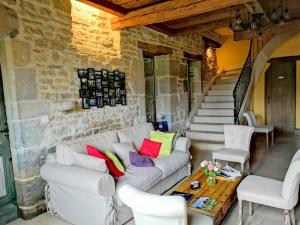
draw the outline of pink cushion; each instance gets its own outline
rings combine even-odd
[[[161,147],[161,143],[153,141],[150,140],[145,138],[142,145],[139,153],[142,155],[144,155],[148,156],[152,158],[157,158],[159,154]]]

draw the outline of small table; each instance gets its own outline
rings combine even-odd
[[[170,194],[174,191],[184,192],[194,194],[194,198],[188,203],[188,207],[190,210],[204,214],[210,217],[212,217],[214,225],[219,225],[223,220],[233,204],[237,197],[236,191],[238,184],[242,181],[242,176],[237,178],[233,180],[221,178],[217,178],[217,182],[216,185],[208,185],[206,181],[207,177],[204,173],[203,168],[199,168],[201,169],[196,170],[193,174],[178,184],[167,193]],[[217,204],[212,210],[208,212],[200,209],[191,208],[191,205],[200,197],[207,197],[212,198],[218,200]],[[199,189],[195,190],[190,189],[190,183],[193,181],[198,181],[201,183],[201,187]]]

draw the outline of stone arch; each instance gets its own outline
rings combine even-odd
[[[270,40],[262,49],[257,56],[253,65],[252,72],[252,76],[254,83],[254,87],[261,74],[263,73],[264,69],[264,68],[275,49],[281,44],[290,38],[297,33],[300,32],[300,30],[292,30],[292,31],[284,33],[277,35]]]

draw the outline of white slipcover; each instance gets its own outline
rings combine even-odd
[[[188,212],[187,208],[186,203],[183,197],[177,196],[162,196],[146,193],[139,190],[135,188],[130,185],[123,185],[119,192],[121,200],[133,210],[135,225],[201,225],[212,225],[213,223],[212,219],[204,214]]]

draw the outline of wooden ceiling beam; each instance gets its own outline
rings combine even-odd
[[[299,29],[300,31],[300,19],[296,20],[292,20],[287,22],[283,24],[273,24],[266,27],[264,28],[266,29],[262,30],[262,34],[263,36],[270,35],[274,35],[291,31],[292,30]],[[255,38],[259,38],[260,37],[257,31],[242,31],[240,32],[234,32],[234,40],[237,41]]]
[[[230,22],[230,20],[229,19],[225,20],[221,20],[212,22],[210,23],[204,24],[200,24],[195,26],[182,29],[178,30],[177,29],[177,34],[182,33],[201,33],[212,30],[222,27],[228,27]]]
[[[167,22],[165,25],[171,28],[176,29],[180,29],[188,27],[194,26],[211,22],[218,20],[227,19],[230,17],[230,9],[226,8],[228,9],[224,9],[209,13],[203,14],[197,16],[186,18],[180,20]]]
[[[159,32],[165,34],[169,36],[172,36],[176,34],[176,30],[173,29],[163,25],[164,24],[150,24],[152,25],[147,25],[147,27]]]
[[[118,5],[116,5],[108,1],[102,0],[78,0],[81,2],[104,11],[112,14],[118,16],[125,16],[128,12],[127,10],[122,7]]]
[[[151,6],[132,11],[123,16],[117,18],[112,21],[112,26],[113,30],[123,29],[138,26],[148,25],[158,23],[167,22],[165,21],[175,20],[198,15],[199,14],[203,14],[209,12],[227,8],[234,5],[239,5],[250,1],[252,0],[171,0]]]
[[[173,54],[173,49],[165,46],[153,44],[148,43],[140,41],[138,41],[137,44],[138,48],[142,49],[144,53],[144,54],[149,55],[155,56],[162,55],[166,55]]]

